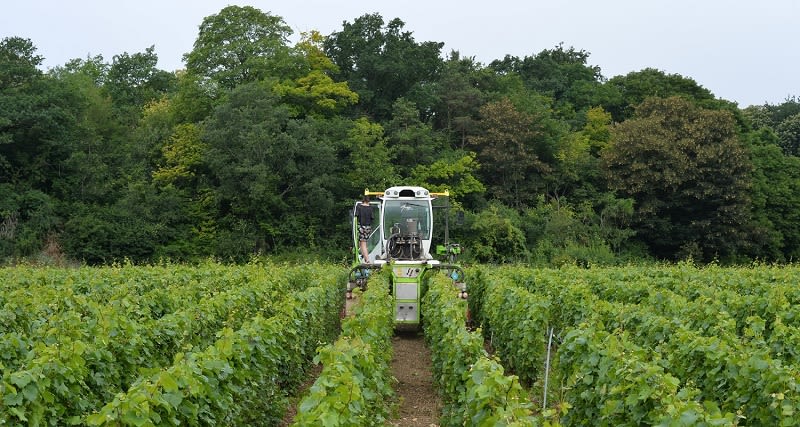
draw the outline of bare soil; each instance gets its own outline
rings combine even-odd
[[[398,380],[395,390],[399,405],[395,418],[388,423],[393,426],[432,427],[438,426],[442,406],[440,397],[435,388],[433,377],[430,352],[426,346],[422,332],[397,332],[393,339],[393,349],[394,353],[391,367],[393,376]]]
[[[286,413],[283,419],[279,425],[279,427],[287,427],[292,424],[297,413],[298,406],[302,397],[306,395],[308,391],[320,375],[323,368],[322,364],[318,364],[311,367],[307,373],[306,379],[298,388],[294,395],[290,400]]]

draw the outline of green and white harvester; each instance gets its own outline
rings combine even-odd
[[[396,330],[417,330],[421,324],[420,311],[424,277],[437,272],[444,273],[453,280],[454,290],[463,298],[468,298],[463,268],[455,263],[461,249],[460,245],[449,242],[449,215],[445,211],[445,235],[443,244],[436,245],[436,259],[431,252],[434,222],[434,210],[444,209],[449,210],[449,192],[435,193],[421,187],[409,186],[395,186],[380,192],[365,191],[365,195],[375,197],[369,202],[373,212],[372,230],[367,241],[368,259],[363,259],[359,249],[358,222],[356,211],[360,202],[355,203],[352,215],[353,263],[349,276],[347,288],[347,298],[351,299],[355,288],[365,289],[372,273],[380,269],[389,269],[391,273],[391,295],[394,300],[395,326]],[[436,199],[444,199],[445,205],[436,206],[432,203]]]

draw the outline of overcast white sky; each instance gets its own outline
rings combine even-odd
[[[800,95],[800,0],[741,1],[737,0],[561,0],[540,1],[532,0],[378,0],[364,1],[286,0],[282,1],[150,0],[6,0],[0,9],[0,38],[18,36],[32,39],[47,68],[66,63],[70,59],[100,54],[109,62],[115,54],[141,52],[153,44],[159,59],[159,68],[171,71],[183,68],[182,55],[190,51],[203,18],[218,12],[227,5],[249,5],[281,17],[297,33],[316,29],[325,35],[341,29],[343,21],[352,21],[363,14],[378,12],[387,21],[396,17],[402,19],[417,41],[445,42],[443,54],[456,50],[485,64],[509,54],[521,57],[535,54],[560,43],[590,52],[589,63],[600,67],[607,78],[650,67],[692,78],[719,97],[739,103],[740,107],[762,103],[779,104],[791,95]]]

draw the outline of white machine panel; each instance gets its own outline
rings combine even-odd
[[[399,322],[408,321],[416,322],[419,321],[419,316],[417,303],[411,302],[398,302],[396,305],[396,315],[395,320]]]
[[[396,300],[413,300],[417,299],[417,289],[418,285],[415,283],[396,283]]]

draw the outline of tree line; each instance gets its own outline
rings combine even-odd
[[[154,46],[137,53],[78,58],[44,72],[32,40],[10,36],[0,41],[0,262],[73,260],[96,265],[126,259],[144,263],[166,259],[186,262],[210,256],[240,262],[255,254],[312,254],[342,259],[350,248],[349,210],[365,189],[378,190],[405,183],[451,192],[450,233],[464,245],[470,258],[480,262],[609,264],[642,260],[752,261],[792,262],[800,253],[800,100],[790,96],[782,104],[744,107],[717,97],[690,78],[650,68],[608,78],[589,61],[589,52],[561,44],[526,57],[509,56],[484,64],[457,51],[442,52],[443,42],[417,42],[399,18],[386,21],[378,14],[364,14],[326,36],[312,30],[291,45],[292,30],[281,17],[250,7],[229,6],[203,20],[192,50],[184,55],[185,70],[159,70]]]

